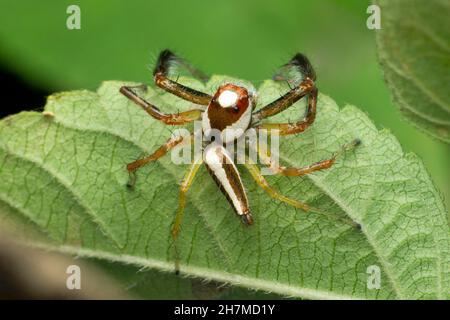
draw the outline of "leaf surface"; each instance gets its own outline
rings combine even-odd
[[[403,116],[414,125],[431,135],[446,142],[450,142],[450,99],[448,94],[450,81],[450,24],[448,18],[450,11],[449,3],[443,0],[421,1],[391,1],[379,0],[377,2],[381,9],[381,15],[382,29],[377,32],[378,54],[387,82]]]
[[[183,274],[284,295],[313,299],[448,298],[450,250],[447,214],[440,198],[420,160],[412,154],[404,155],[397,140],[387,131],[378,131],[364,113],[350,105],[340,110],[331,98],[320,93],[316,123],[303,134],[282,138],[280,144],[280,160],[288,165],[302,166],[327,158],[344,144],[357,137],[363,141],[360,147],[343,155],[331,169],[302,177],[268,176],[267,180],[284,194],[341,217],[349,218],[362,224],[362,231],[315,213],[307,213],[274,200],[258,187],[244,168],[240,168],[256,223],[248,228],[240,222],[203,167],[188,194],[188,203],[180,236],[181,270]],[[50,96],[45,109],[47,116],[37,112],[25,112],[3,119],[0,123],[0,202],[6,210],[0,210],[3,225],[19,236],[38,245],[78,255],[99,258],[173,272],[173,250],[169,231],[178,203],[178,187],[188,166],[173,164],[169,155],[139,170],[135,190],[126,189],[128,176],[125,164],[153,151],[169,137],[173,128],[161,124],[119,93],[120,81],[104,82],[97,92],[81,91],[64,92]],[[145,97],[167,112],[187,109],[193,105],[149,87]],[[259,106],[279,97],[288,88],[283,84],[267,81],[259,89]],[[183,83],[211,93],[227,77],[214,76],[205,88],[198,81],[182,78]],[[305,107],[303,100],[271,121],[297,120]],[[367,268],[374,265],[381,269],[381,289],[369,289]]]

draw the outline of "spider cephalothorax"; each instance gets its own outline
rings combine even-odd
[[[277,130],[280,136],[300,133],[307,129],[315,120],[318,90],[315,85],[316,76],[313,68],[306,56],[297,53],[282,69],[296,72],[301,80],[282,96],[269,104],[255,111],[256,97],[255,91],[235,83],[227,83],[220,86],[212,96],[190,88],[170,79],[168,75],[172,64],[176,63],[183,66],[194,76],[203,81],[208,79],[205,75],[168,50],[164,50],[160,55],[154,71],[154,79],[157,86],[181,98],[203,107],[168,115],[133,92],[133,87],[123,86],[120,92],[143,108],[152,117],[169,125],[180,125],[197,120],[201,120],[202,130],[207,140],[202,157],[195,158],[181,184],[179,199],[179,208],[172,227],[172,233],[175,243],[180,227],[186,202],[186,194],[200,166],[204,164],[237,215],[248,225],[252,224],[253,220],[244,186],[233,157],[224,146],[232,143],[241,137],[250,128],[271,130]],[[339,154],[359,144],[359,140],[355,139],[329,158],[301,168],[279,166],[260,144],[250,146],[256,150],[264,165],[268,167],[275,173],[287,176],[300,176],[331,167]],[[260,172],[257,165],[249,161],[243,162],[256,182],[272,197],[302,210],[323,213],[321,210],[313,208],[300,201],[288,198],[271,187]],[[130,187],[134,184],[134,172],[140,167],[165,155],[168,151],[188,139],[179,136],[171,138],[151,155],[128,164],[127,168],[130,174]],[[261,121],[284,111],[304,96],[307,100],[306,112],[299,121],[292,123],[265,123]],[[277,74],[273,80],[287,80],[281,74]],[[176,250],[176,270],[178,270],[178,251]],[[354,226],[360,226],[352,221],[345,221]]]
[[[202,116],[202,129],[205,134],[212,129],[216,130],[221,132],[221,139],[225,144],[236,139],[250,126],[252,115],[252,111],[255,103],[253,95],[250,95],[247,89],[241,86],[229,83],[220,86],[212,98],[206,110]]]

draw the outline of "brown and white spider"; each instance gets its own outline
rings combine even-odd
[[[179,232],[186,201],[186,194],[200,166],[204,164],[235,212],[245,224],[251,225],[253,220],[244,186],[239,173],[230,153],[225,149],[224,144],[240,138],[244,132],[250,128],[272,130],[278,130],[279,135],[288,135],[300,133],[307,129],[315,120],[318,91],[314,83],[316,75],[307,57],[298,53],[282,68],[294,68],[302,77],[301,82],[279,98],[256,111],[256,94],[251,90],[235,83],[226,83],[220,86],[213,96],[190,88],[168,78],[170,68],[175,64],[182,65],[194,76],[204,81],[208,79],[205,75],[168,50],[164,50],[159,56],[154,72],[154,80],[157,86],[181,98],[206,108],[198,108],[174,114],[167,114],[137,95],[129,85],[121,87],[120,92],[141,107],[152,117],[168,125],[181,125],[197,120],[201,120],[203,133],[207,134],[213,128],[221,133],[221,142],[215,141],[204,146],[203,156],[194,160],[181,184],[178,211],[173,224],[171,232],[175,242]],[[302,168],[284,167],[277,164],[266,151],[258,147],[257,151],[264,164],[271,168],[276,173],[287,176],[300,176],[331,167],[339,154],[359,144],[360,140],[356,139],[342,147],[341,151],[327,159]],[[304,203],[289,198],[279,193],[269,185],[257,166],[249,162],[244,163],[258,184],[274,198],[306,211],[319,211]],[[129,186],[133,186],[135,179],[134,171],[150,162],[158,159],[185,140],[181,135],[170,139],[152,154],[128,164],[127,169],[130,174]],[[260,123],[263,119],[273,116],[287,109],[303,97],[307,97],[307,109],[302,119],[294,123]],[[176,253],[176,270],[178,270],[178,253]],[[354,227],[359,227],[358,223],[350,222]]]

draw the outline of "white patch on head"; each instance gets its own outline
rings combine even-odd
[[[228,90],[224,90],[220,95],[219,94],[218,101],[221,107],[225,108],[234,106],[237,103],[238,95],[235,91]]]

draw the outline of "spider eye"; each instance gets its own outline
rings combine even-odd
[[[239,112],[239,108],[236,104],[236,106],[233,106],[232,108],[235,113],[238,113]]]

